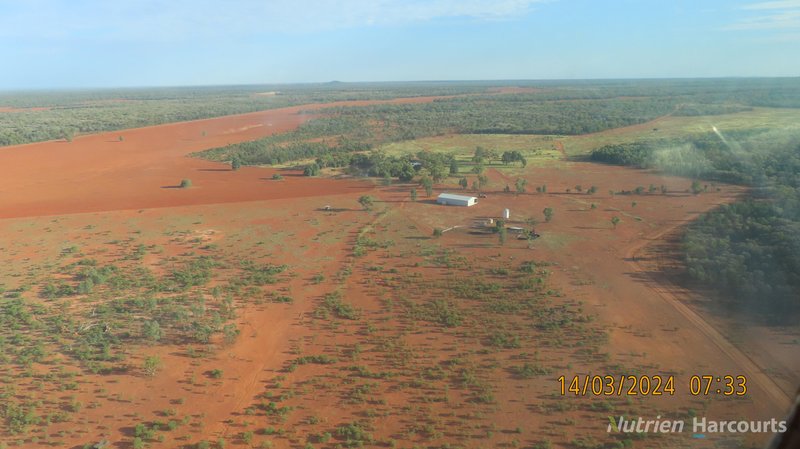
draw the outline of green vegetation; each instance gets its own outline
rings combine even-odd
[[[543,214],[546,222],[550,222],[552,219],[554,215],[554,209],[550,207],[545,207],[543,210]]]
[[[323,109],[324,115],[308,122],[292,132],[202,152],[201,156],[215,160],[230,160],[233,154],[239,155],[244,164],[276,164],[316,158],[321,167],[350,167],[353,154],[363,152],[384,144],[447,134],[502,134],[579,135],[641,123],[666,115],[724,114],[750,110],[752,106],[786,106],[800,103],[800,88],[786,80],[736,80],[737,90],[726,90],[720,86],[730,86],[731,81],[686,80],[682,81],[599,82],[578,84],[558,83],[536,92],[511,95],[475,95],[441,99],[430,103],[408,104],[384,104],[354,107],[334,107]],[[486,161],[499,158],[505,165],[519,161],[523,167],[527,162],[522,153],[506,150],[501,156],[473,159],[475,173],[480,173]],[[446,174],[456,175],[461,169],[451,160],[444,166]],[[466,88],[453,83],[453,90]],[[392,177],[400,177],[396,170]]]
[[[371,84],[350,83],[333,85],[325,84],[296,86],[282,85],[269,85],[124,89],[6,92],[0,93],[0,104],[19,109],[13,113],[0,114],[0,146],[59,139],[71,139],[73,135],[132,128],[257,111],[302,104],[347,100],[384,99],[408,96],[431,95],[450,95],[485,91],[487,84],[424,83],[398,84],[391,83]]]
[[[179,185],[180,188],[184,189],[192,187],[192,181],[189,179],[182,179]]]
[[[238,155],[234,155],[231,160],[231,169],[234,171],[238,171],[241,167],[241,161]]]
[[[752,188],[751,199],[724,206],[701,217],[689,227],[684,240],[684,247],[688,274],[694,279],[716,288],[725,296],[752,309],[775,316],[786,316],[787,312],[800,310],[800,250],[800,132],[752,129],[721,134],[711,133],[689,136],[673,142],[643,142],[602,147],[591,154],[592,160],[644,167],[652,167],[676,174],[745,184]],[[708,191],[708,185],[695,178],[687,190],[696,195]],[[668,188],[651,186],[647,192],[666,194]],[[644,187],[638,187],[633,193],[644,194]]]
[[[372,209],[374,202],[374,198],[371,196],[367,195],[363,195],[359,197],[358,201],[364,210],[368,211]]]

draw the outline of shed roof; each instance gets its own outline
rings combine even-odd
[[[465,201],[476,200],[477,198],[473,196],[460,195],[447,193],[442,193],[440,194],[439,194],[438,198],[443,199],[454,200]]]

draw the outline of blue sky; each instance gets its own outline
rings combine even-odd
[[[479,79],[543,79],[753,76],[800,76],[800,0],[751,1],[723,0],[327,0],[170,0],[0,0],[0,89],[278,83],[302,82]]]

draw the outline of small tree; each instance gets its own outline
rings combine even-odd
[[[597,192],[597,187],[593,185],[587,190],[587,194],[593,194]]]
[[[611,222],[614,228],[615,230],[620,221],[620,218],[616,216],[614,216],[611,218]]]
[[[505,227],[501,227],[499,228],[498,229],[498,235],[499,243],[501,246],[505,244],[507,239],[507,231]]]
[[[118,141],[120,142],[124,141],[124,137],[121,135],[119,136],[118,137]]]
[[[466,177],[463,177],[459,179],[459,185],[463,188],[461,189],[465,189],[469,186],[468,181]]]
[[[235,171],[239,170],[241,167],[241,161],[238,155],[234,155],[231,160],[231,168],[234,172]]]
[[[437,238],[442,236],[443,234],[443,230],[440,228],[434,228],[433,232],[433,236]]]
[[[518,178],[515,183],[516,191],[518,194],[525,193],[526,189],[527,180],[526,180],[522,178]]]
[[[411,189],[410,194],[411,201],[416,201],[417,199],[417,190],[415,189]]]
[[[274,180],[282,180],[283,178],[283,176],[279,173],[274,173],[271,178]]]
[[[472,185],[472,190],[475,191],[479,191],[480,189],[480,184],[478,180],[473,180]]]
[[[546,222],[550,222],[553,218],[554,212],[553,208],[549,207],[543,208],[543,212],[545,219]]]
[[[660,189],[662,194],[666,194],[668,193],[668,189],[666,185],[661,185]]]
[[[358,200],[358,202],[362,205],[363,209],[368,211],[372,209],[373,204],[374,200],[372,196],[366,195],[362,195]]]
[[[320,167],[315,163],[314,163],[307,165],[304,169],[304,175],[307,176],[318,176],[320,172]]]
[[[421,179],[421,182],[423,186],[426,193],[426,196],[429,197],[432,195],[433,187],[433,183],[432,179],[426,176]]]
[[[591,207],[590,205],[591,210],[595,210],[597,207],[597,206],[595,203],[591,203]]]
[[[459,172],[459,168],[458,163],[455,158],[451,160],[449,169],[449,173],[452,175],[457,175]]]
[[[192,181],[189,179],[182,179],[180,183],[179,187],[184,189],[189,188],[192,186]]]
[[[149,356],[144,359],[143,365],[143,370],[146,375],[151,377],[155,375],[161,369],[162,365],[161,359],[157,356]]]
[[[477,178],[479,190],[487,186],[488,186],[489,182],[488,177],[483,174],[479,174]]]
[[[159,341],[162,337],[162,331],[158,322],[154,320],[152,321],[147,321],[143,324],[142,333],[145,338],[150,341],[153,342]]]
[[[636,201],[632,201],[631,206],[633,208],[635,208],[637,204],[637,202]]]
[[[702,186],[698,180],[694,180],[691,185],[691,190],[694,195],[698,195],[700,193],[704,190]]]

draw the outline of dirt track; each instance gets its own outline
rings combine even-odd
[[[689,299],[690,293],[681,287],[662,277],[654,279],[649,270],[642,267],[638,260],[638,256],[645,247],[660,239],[665,235],[685,225],[696,218],[693,214],[683,218],[678,222],[651,235],[642,239],[627,250],[625,258],[630,261],[636,272],[651,278],[653,282],[648,284],[650,288],[697,328],[723,353],[732,359],[743,371],[749,381],[753,381],[767,394],[778,408],[787,409],[792,401],[789,395],[775,383],[769,375],[756,365],[751,358],[735,346],[715,328],[684,303]],[[721,201],[717,204],[722,204],[726,201]]]

